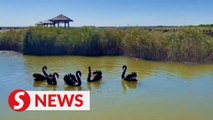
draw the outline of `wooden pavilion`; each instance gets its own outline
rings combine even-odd
[[[69,29],[69,23],[72,22],[73,22],[73,20],[67,17],[62,14],[54,18],[48,20],[51,21],[54,27],[56,26],[56,23],[58,28],[60,25],[60,23],[64,23],[64,27],[66,28],[67,26]]]
[[[60,27],[60,23],[63,23],[65,28],[69,28],[69,23],[72,22],[73,22],[73,20],[67,17],[62,14],[60,15],[58,15],[58,16],[48,20],[39,22],[40,23],[36,23],[37,26],[52,27]]]
[[[53,25],[53,23],[49,20],[44,21],[42,22],[44,26],[50,27],[48,26],[52,27]]]

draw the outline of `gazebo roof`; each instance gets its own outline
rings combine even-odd
[[[73,20],[67,17],[62,14],[60,15],[59,15],[56,17],[48,20],[51,21],[68,21],[73,22]]]
[[[49,20],[45,20],[47,21],[44,21],[41,23],[46,24],[52,24],[54,23]]]

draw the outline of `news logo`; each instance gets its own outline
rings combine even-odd
[[[10,94],[10,95],[8,99],[8,101],[10,108],[17,112],[21,112],[24,111],[29,107],[30,103],[30,97],[28,93],[26,91],[22,90],[16,90],[14,91]]]
[[[9,95],[8,99],[8,103],[11,109],[17,112],[22,112],[28,110],[73,110],[90,110],[90,95],[89,91],[31,91],[19,90],[15,90]]]

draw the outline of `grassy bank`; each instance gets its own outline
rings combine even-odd
[[[11,31],[13,30],[5,32],[0,32],[0,50],[11,50],[19,52],[22,52],[23,48],[23,43],[25,31]]]
[[[39,28],[35,27],[24,31],[12,31],[0,33],[0,50],[12,50],[16,51],[21,52],[28,55],[78,55],[89,56],[122,55],[144,59],[149,60],[159,60],[185,62],[213,62],[213,37],[209,36],[205,34],[198,28],[187,28],[181,29],[176,32],[170,32],[166,33],[158,31],[149,31],[139,28],[131,28],[123,30],[118,28],[108,29],[93,28],[89,27],[71,29],[55,28]]]
[[[33,28],[27,32],[25,37],[24,42],[23,50],[24,54],[35,55],[74,55],[93,56],[114,55],[121,55],[121,50],[120,45],[122,36],[121,31],[113,30],[102,30],[85,27],[86,28],[78,29],[67,30],[65,29],[37,28]]]

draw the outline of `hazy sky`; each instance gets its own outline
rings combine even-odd
[[[213,0],[0,0],[0,26],[28,26],[33,25],[38,22],[52,18],[60,14],[63,14],[75,21],[70,25],[74,26],[82,26],[86,25],[105,26],[115,26],[138,25],[146,26],[155,25],[186,25],[209,24],[213,24]]]

